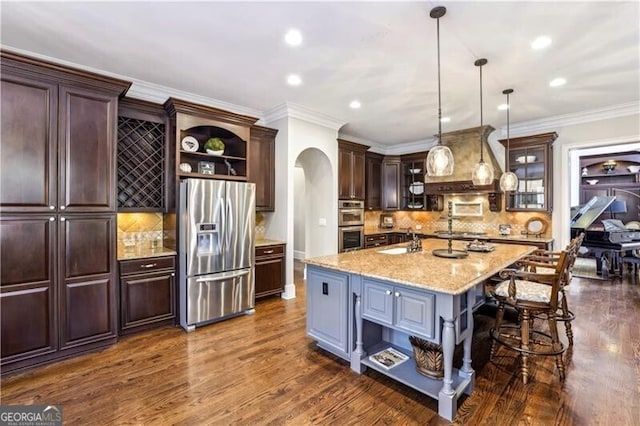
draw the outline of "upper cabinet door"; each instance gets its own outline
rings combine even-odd
[[[278,130],[257,126],[252,126],[250,133],[250,142],[248,158],[248,181],[256,184],[256,211],[275,211],[275,139]]]
[[[352,199],[365,200],[365,153],[369,147],[351,142],[338,139],[338,199]]]
[[[365,200],[365,152],[354,152],[352,158],[352,193],[354,199]]]
[[[115,197],[116,187],[115,157],[117,124],[117,97],[77,88],[59,86],[59,113],[60,117],[59,134],[60,176],[59,199],[60,210],[71,211],[116,211]]]
[[[57,86],[49,82],[16,77],[8,73],[3,73],[1,87],[1,119],[0,150],[2,154],[0,158],[0,180],[2,187],[0,194],[0,210],[4,212],[42,212],[57,209],[56,192],[57,186],[56,182],[57,168],[56,154],[57,104]]]
[[[505,196],[505,211],[535,211],[551,213],[553,196],[552,155],[552,144],[558,136],[555,132],[547,133],[510,139],[509,149],[505,151],[507,168],[516,174],[519,180],[517,191],[506,191]],[[506,140],[499,140],[506,147]]]

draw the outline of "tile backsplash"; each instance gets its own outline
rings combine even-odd
[[[481,216],[462,216],[454,217],[452,227],[454,231],[465,232],[485,232],[489,234],[499,234],[499,224],[510,224],[512,234],[520,234],[528,220],[533,217],[538,217],[548,222],[547,235],[552,235],[551,225],[551,216],[544,212],[490,212],[487,196],[445,196],[445,209],[440,212],[416,211],[365,211],[365,232],[374,234],[378,229],[380,217],[382,213],[394,215],[396,228],[408,228],[417,229],[416,225],[420,225],[423,231],[429,231],[446,230],[448,226],[447,219],[448,212],[447,201],[480,204],[482,212]]]
[[[128,246],[135,245],[146,245],[150,246],[155,245],[163,246],[166,236],[163,230],[163,213],[119,213],[117,216],[117,224],[118,228],[117,235],[117,242],[119,251]]]

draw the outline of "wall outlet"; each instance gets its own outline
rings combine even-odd
[[[420,224],[418,224],[415,226],[416,230],[420,230],[422,229],[422,225]]]
[[[326,218],[319,218],[319,226],[327,226],[327,222]]]

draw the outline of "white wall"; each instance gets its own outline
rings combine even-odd
[[[294,180],[294,215],[293,219],[294,223],[294,259],[304,259],[306,256],[305,242],[306,238],[305,235],[307,203],[305,201],[307,194],[305,184],[305,173],[303,167],[299,165],[294,168],[293,176]]]
[[[276,177],[275,182],[276,192],[274,213],[265,218],[265,238],[283,240],[287,242],[286,255],[286,283],[283,298],[295,298],[295,287],[293,277],[294,225],[294,198],[299,199],[294,190],[295,163],[302,159],[300,163],[304,168],[306,201],[314,203],[316,217],[314,221],[310,220],[305,221],[305,250],[308,257],[337,253],[337,169],[338,147],[337,143],[338,129],[328,127],[293,117],[289,114],[285,117],[267,122],[266,126],[279,129],[276,139],[275,160]],[[312,159],[305,160],[306,155],[299,158],[300,154],[307,149],[311,152],[316,151]],[[326,221],[326,226],[319,225],[319,220],[322,216]],[[312,209],[307,207],[307,214]]]

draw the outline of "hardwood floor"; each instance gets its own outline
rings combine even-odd
[[[255,315],[243,316],[186,333],[178,328],[165,328],[125,338],[111,348],[2,378],[1,404],[62,404],[65,424],[180,424],[184,425],[347,424],[437,425],[450,423],[437,416],[436,401],[371,370],[362,375],[352,372],[346,362],[318,349],[305,333],[305,296],[300,264],[296,264],[296,300],[273,298],[258,302]],[[640,409],[640,284],[629,279],[607,282],[575,278],[570,287],[569,299],[577,318],[574,323],[575,347],[567,356],[567,380],[559,382],[552,357],[533,359],[531,382],[523,386],[518,373],[515,357],[503,350],[493,363],[485,361],[489,354],[474,355],[477,378],[475,392],[461,403],[454,424],[638,425]]]

